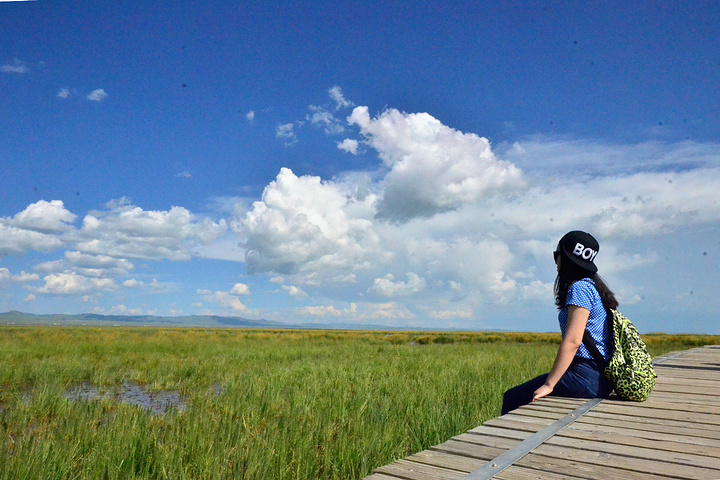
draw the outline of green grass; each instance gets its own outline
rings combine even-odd
[[[40,478],[45,479],[358,479],[370,474],[374,468],[441,442],[498,415],[503,390],[550,369],[560,335],[550,334],[338,332],[326,331],[260,331],[177,329],[43,328],[0,328],[0,479]],[[105,397],[90,401],[70,401],[64,394],[84,381],[109,392],[126,381],[144,385],[151,390],[177,390],[187,398],[187,409],[159,415]],[[653,355],[709,343],[720,343],[720,337],[654,335],[645,338]]]

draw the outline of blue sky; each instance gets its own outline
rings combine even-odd
[[[234,315],[291,322],[545,331],[558,329],[551,290],[555,272],[551,252],[564,232],[582,228],[599,238],[599,271],[620,297],[621,308],[644,331],[720,334],[717,291],[720,250],[720,122],[720,6],[713,2],[388,2],[59,2],[0,2],[0,309],[35,313],[202,314]]]

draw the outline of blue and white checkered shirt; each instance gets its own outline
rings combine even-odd
[[[600,297],[594,285],[593,279],[588,278],[573,283],[569,288],[566,300],[566,305],[560,310],[558,318],[563,338],[565,337],[568,317],[568,305],[573,305],[587,309],[590,312],[586,328],[590,333],[596,344],[598,349],[605,359],[608,360],[609,356],[607,345],[612,343],[611,337],[612,333],[610,326],[610,322],[607,321],[607,314]],[[587,349],[583,343],[577,351],[576,356],[589,359],[593,359],[592,355]]]

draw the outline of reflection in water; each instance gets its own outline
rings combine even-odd
[[[183,413],[187,408],[187,400],[176,391],[163,391],[151,392],[141,385],[133,382],[124,381],[116,392],[101,393],[97,387],[88,382],[77,385],[70,389],[65,395],[67,399],[75,401],[90,401],[98,399],[110,398],[119,402],[131,405],[139,406],[152,413],[158,415],[162,415],[171,409],[175,409]]]

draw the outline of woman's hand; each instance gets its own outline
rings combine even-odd
[[[549,395],[553,391],[553,387],[550,386],[546,384],[544,384],[534,392],[532,400],[533,402],[538,399],[542,398]]]

